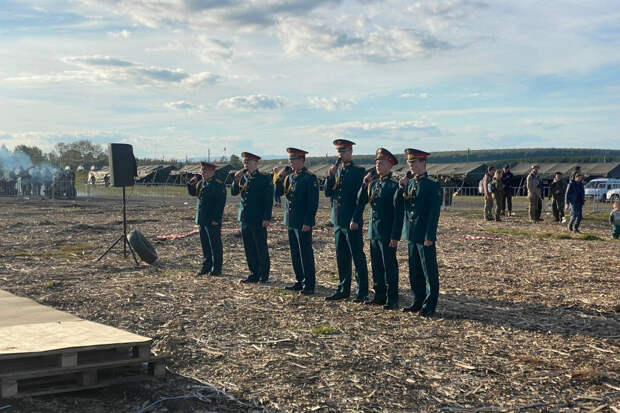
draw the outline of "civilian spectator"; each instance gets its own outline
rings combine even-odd
[[[582,208],[585,201],[585,195],[584,186],[582,181],[583,177],[579,172],[574,175],[574,180],[568,184],[565,201],[566,205],[566,209],[570,207],[571,213],[571,217],[568,226],[569,231],[573,231],[579,233],[579,228],[582,218]]]
[[[530,173],[526,180],[526,186],[528,194],[530,222],[535,222],[542,221],[541,215],[542,207],[542,192],[541,188],[542,182],[538,175],[539,165],[532,165]]]
[[[506,164],[503,169],[502,182],[504,189],[504,199],[502,205],[502,209],[501,214],[504,215],[509,216],[513,215],[512,210],[512,193],[511,182],[514,175],[510,170],[510,165]]]

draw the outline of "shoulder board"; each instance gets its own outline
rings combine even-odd
[[[215,181],[216,182],[222,184],[225,182],[220,179],[216,178]]]

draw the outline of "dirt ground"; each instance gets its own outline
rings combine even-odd
[[[0,288],[78,316],[154,338],[154,352],[167,358],[169,372],[166,379],[110,389],[20,400],[0,400],[1,412],[84,412],[338,411],[391,412],[420,411],[477,412],[486,411],[581,411],[620,412],[620,242],[611,240],[608,224],[602,219],[587,219],[581,229],[589,235],[580,239],[549,219],[537,225],[527,223],[523,213],[500,222],[483,222],[480,210],[450,210],[442,212],[437,242],[441,290],[437,315],[434,319],[348,302],[325,303],[337,283],[333,235],[328,223],[329,205],[322,199],[314,239],[318,288],[315,297],[300,296],[282,289],[294,280],[281,209],[275,209],[276,221],[268,238],[273,265],[269,285],[244,285],[238,282],[248,274],[236,220],[237,199],[231,197],[225,211],[223,277],[195,277],[201,257],[198,235],[155,243],[160,259],[152,266],[144,264],[137,268],[117,250],[98,263],[92,262],[121,232],[120,202],[99,200],[43,201],[0,198]],[[131,200],[128,211],[131,228],[138,228],[152,241],[157,235],[186,233],[193,230],[194,204],[189,198],[168,205]],[[405,245],[399,245],[401,307],[411,303]]]

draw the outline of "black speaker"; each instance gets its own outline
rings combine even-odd
[[[108,151],[110,174],[111,182],[112,186],[117,187],[134,186],[134,177],[137,176],[137,164],[133,152],[133,147],[129,144],[111,143],[108,147]]]

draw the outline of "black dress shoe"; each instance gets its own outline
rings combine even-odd
[[[404,312],[417,312],[421,310],[422,306],[422,304],[417,304],[415,303],[410,306],[406,307],[405,307],[401,310]]]
[[[353,301],[353,302],[358,303],[366,303],[368,302],[368,298],[366,297],[361,297],[357,296]]]
[[[222,275],[221,271],[212,271],[208,273],[210,274],[208,275],[213,276],[220,276]]]
[[[258,279],[254,278],[250,276],[250,277],[247,278],[240,281],[242,283],[257,283],[258,281]]]
[[[201,270],[196,273],[196,275],[204,275],[209,274],[210,270],[208,270],[204,268],[201,269]]]
[[[367,301],[364,303],[367,305],[385,305],[386,303],[386,299],[380,300],[382,299],[377,299],[376,296],[373,300]]]
[[[314,289],[307,288],[303,288],[300,293],[303,295],[313,295],[314,293]]]
[[[268,283],[268,279],[259,279],[258,282],[262,284],[266,284]]]
[[[383,309],[388,310],[394,310],[398,309],[398,304],[396,303],[388,303],[390,304],[385,304],[383,307]]]
[[[349,295],[347,295],[340,293],[337,292],[330,296],[325,297],[325,301],[335,301],[344,299],[349,298]]]
[[[420,316],[427,318],[430,318],[434,316],[435,312],[434,310],[432,311],[426,309],[422,309],[420,312]]]
[[[286,289],[284,290],[296,291],[300,291],[304,288],[303,287],[300,283],[296,283],[294,284],[289,286],[283,287]]]

